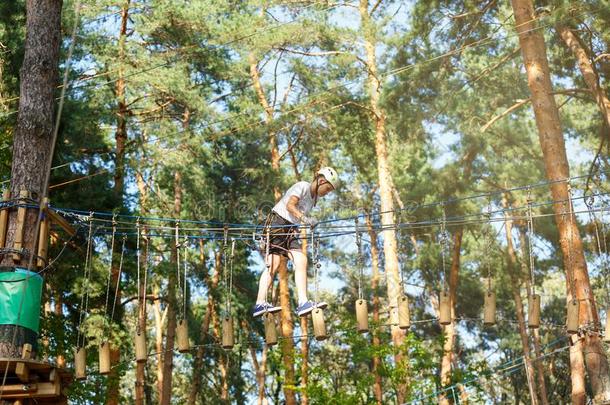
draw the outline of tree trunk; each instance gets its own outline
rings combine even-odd
[[[136,405],[144,405],[146,400],[146,363],[142,362],[136,362],[135,393],[135,401]],[[141,277],[138,287],[139,301],[137,328],[147,337],[147,330],[146,326],[147,318],[147,308],[146,291],[144,291],[144,277]],[[147,189],[143,178],[139,170],[136,174],[136,182],[139,193],[140,210],[144,216],[147,212]],[[144,249],[142,253],[138,258],[140,267],[144,270],[145,275],[148,271],[148,260],[150,249],[150,238],[144,238]],[[142,227],[141,235],[147,235],[146,227]]]
[[[300,340],[301,346],[301,362],[300,395],[300,405],[309,405],[309,400],[307,391],[308,383],[308,365],[309,347],[308,324],[308,317],[300,317],[301,336]],[[303,254],[307,255],[308,246],[307,241],[307,232],[305,229],[301,229],[302,245],[302,250]],[[296,165],[293,166],[296,176],[300,181],[300,177],[297,170]]]
[[[532,405],[538,405],[538,400],[534,387],[534,369],[532,366],[529,340],[520,289],[521,283],[519,266],[513,245],[512,236],[512,221],[508,219],[505,213],[505,226],[507,245],[508,265],[507,270],[509,274],[511,282],[511,291],[514,299],[520,337],[522,346],[526,376]],[[502,202],[504,210],[508,208],[508,202],[504,196]]]
[[[536,372],[537,385],[539,390],[542,405],[548,405],[548,397],[546,388],[545,375],[541,348],[540,347],[539,337],[538,333],[539,331],[537,328],[533,330],[533,337],[534,353],[537,360],[534,364],[534,368]],[[527,244],[525,228],[522,226],[518,226],[521,249],[521,274],[528,274],[527,260],[528,254],[526,250],[528,245]],[[528,276],[526,279],[526,289],[528,297],[532,292],[532,284]]]
[[[257,405],[263,405],[267,403],[265,396],[265,387],[266,361],[269,347],[265,344],[262,351],[261,362],[258,361],[257,356],[256,347],[250,342],[249,349],[255,373],[257,385],[258,394],[257,399]]]
[[[200,329],[200,340],[195,357],[193,365],[193,371],[191,381],[191,387],[188,402],[191,405],[195,405],[200,391],[203,367],[203,361],[205,353],[205,348],[204,343],[206,342],[209,331],[210,322],[216,310],[216,302],[213,294],[208,294],[208,301],[205,316]],[[220,250],[215,253],[215,269],[210,282],[206,276],[204,281],[208,286],[208,291],[217,291],[220,277],[222,262],[222,256]],[[202,266],[205,266],[204,256],[202,251],[201,255],[202,259]]]
[[[453,248],[451,256],[451,265],[449,277],[449,290],[451,313],[451,323],[447,325],[443,326],[444,339],[443,348],[443,355],[441,361],[441,386],[447,386],[451,384],[452,370],[452,365],[454,362],[456,337],[455,322],[455,309],[460,266],[461,248],[463,232],[463,228],[458,228],[454,234]],[[446,394],[442,394],[439,400],[439,404],[444,405],[448,405],[453,402],[455,398],[451,399],[446,396]]]
[[[167,307],[167,329],[164,354],[163,367],[163,375],[162,394],[160,400],[160,405],[169,405],[171,400],[174,346],[177,320],[176,319],[176,309],[177,305],[176,294],[176,273],[175,269],[178,265],[178,254],[179,256],[178,245],[179,241],[177,239],[176,242],[172,247],[170,261],[173,265],[168,274],[167,297],[168,302]],[[182,199],[182,192],[181,175],[179,171],[174,172],[174,217],[179,218],[181,213]]]
[[[284,393],[286,405],[292,405],[296,404],[296,396],[293,388],[295,384],[294,365],[294,351],[293,334],[294,328],[291,313],[289,285],[288,284],[288,277],[287,260],[282,257],[278,271],[280,290],[280,305],[282,309],[280,313],[281,321],[281,335],[283,338],[280,343],[282,351],[283,362],[285,375],[284,378]]]
[[[389,166],[385,129],[385,113],[378,103],[381,93],[381,81],[377,74],[376,48],[377,42],[375,25],[368,12],[368,0],[360,0],[359,9],[366,53],[366,66],[368,74],[368,80],[370,103],[375,129],[375,147],[377,159],[377,163],[380,199],[381,221],[384,230],[382,231],[384,248],[385,269],[387,282],[389,308],[397,308],[397,297],[402,293],[400,283],[396,235],[394,228],[394,205],[392,195],[392,187],[393,181]],[[397,327],[391,327],[393,344],[397,347],[401,346],[406,332]],[[398,402],[403,403],[406,395],[407,387],[407,380],[398,385]],[[397,351],[395,357],[397,366],[404,362],[404,351]]]
[[[280,288],[280,303],[282,310],[280,314],[281,326],[281,331],[283,338],[281,344],[283,360],[285,371],[284,394],[287,405],[295,404],[296,400],[295,391],[289,387],[294,386],[294,361],[293,322],[290,308],[289,287],[288,273],[285,260],[282,260],[278,273]],[[250,75],[259,101],[265,112],[265,123],[270,124],[273,119],[273,109],[269,104],[266,97],[260,80],[260,76],[255,55],[250,52],[249,57]],[[279,178],[280,172],[280,156],[277,144],[276,134],[271,132],[269,137],[271,156],[271,167],[277,178]],[[275,202],[282,197],[281,189],[275,184],[274,189]]]
[[[372,343],[374,353],[378,353],[378,349],[380,345],[380,341],[378,327],[380,318],[379,311],[380,307],[379,290],[379,252],[377,246],[377,234],[373,227],[370,217],[367,214],[366,219],[367,230],[370,238],[372,274],[371,281],[371,287],[373,294],[373,303],[372,301],[373,312],[372,316],[374,328],[372,330]],[[382,379],[380,371],[381,365],[381,359],[377,354],[373,354],[372,361],[372,372],[374,376],[374,381],[373,390],[375,395],[376,403],[379,405],[383,404],[383,398]]]
[[[125,0],[121,10],[121,21],[119,29],[118,44],[118,76],[115,87],[115,94],[117,102],[117,125],[115,133],[116,152],[115,162],[114,185],[114,190],[118,201],[122,201],[122,196],[124,191],[125,161],[124,163],[125,151],[125,147],[127,139],[127,131],[126,120],[128,112],[125,94],[124,66],[125,62],[125,46],[127,34],[127,26],[129,18],[129,14],[130,0]]]
[[[118,106],[117,117],[117,126],[115,134],[115,143],[116,145],[115,154],[114,192],[118,202],[123,203],[124,180],[125,175],[124,164],[125,146],[127,138],[126,120],[127,110],[125,96],[125,85],[123,67],[125,60],[125,46],[130,0],[126,0],[125,4],[121,7],[121,19],[118,44],[119,48],[118,62],[119,62],[118,78],[115,91]],[[118,365],[120,361],[120,350],[110,345],[110,358],[111,370],[107,380],[107,390],[106,405],[119,405],[120,395],[119,391],[120,387],[120,375]],[[119,269],[116,262],[113,261],[111,268],[111,278],[113,286],[120,286],[116,290],[117,294],[116,301],[120,301],[121,293],[119,276]],[[120,324],[122,319],[122,312],[118,310],[113,321]],[[113,253],[120,254],[120,246],[117,244]]]
[[[167,307],[162,311],[161,304],[161,300],[159,299],[154,302],[155,332],[155,349],[157,360],[156,370],[157,380],[157,394],[159,399],[161,398],[163,385],[163,364],[164,360],[163,351],[163,325],[164,325],[167,312]],[[160,288],[156,285],[154,295],[160,298]]]
[[[563,40],[570,49],[574,55],[584,80],[595,99],[607,127],[610,128],[610,101],[601,87],[599,83],[599,78],[588,54],[575,31],[563,25],[558,25],[557,30]]]
[[[552,86],[542,31],[536,29],[536,21],[532,0],[512,0],[516,23],[534,109],[547,177],[550,181],[557,181],[569,178],[569,168],[558,111],[552,92]],[[579,324],[599,329],[599,321],[593,293],[590,282],[582,244],[575,217],[569,208],[570,204],[556,203],[553,207],[560,238],[560,244],[563,255],[570,300],[573,290],[580,303]],[[595,403],[610,402],[610,378],[607,359],[598,334],[592,333],[582,337],[585,362]],[[556,182],[551,185],[551,193],[554,201],[566,201],[569,197],[567,182]],[[571,370],[573,377],[580,381],[584,380],[583,371],[578,364],[572,364]],[[584,393],[576,392],[573,399],[584,402]]]
[[[17,122],[13,136],[11,179],[11,198],[18,198],[21,189],[27,190],[36,201],[45,194],[44,185],[48,160],[53,158],[50,155],[54,124],[54,97],[57,84],[59,56],[62,2],[55,0],[26,0],[26,32],[24,58],[20,72],[20,93]],[[37,335],[35,331],[18,325],[0,325],[0,357],[21,357],[21,348],[24,343],[32,344],[35,349]],[[14,260],[12,254],[6,254],[1,257],[1,265],[10,268],[28,266],[29,254],[34,252],[37,240],[36,227],[38,210],[28,208],[23,226],[23,242],[20,250],[27,253]],[[14,248],[17,232],[17,209],[12,209],[9,214],[8,229],[4,247]]]
[[[64,346],[64,340],[65,334],[62,328],[58,331],[57,342],[57,349],[59,354],[57,356],[57,367],[64,368],[66,365],[65,357],[63,353],[65,349]],[[61,292],[55,289],[54,312],[56,317],[60,319],[64,317],[63,311],[62,296]]]
[[[136,405],[144,405],[145,401],[146,371],[146,362],[136,362],[135,395],[135,399]],[[139,303],[137,327],[144,336],[147,336],[146,322],[147,321],[146,312],[147,314],[146,307],[147,303],[144,282],[144,277],[140,277],[140,285],[138,285]],[[150,239],[145,238],[144,250],[137,260],[140,260],[140,265],[144,270],[144,274],[146,274],[148,270],[148,261],[150,245]],[[146,234],[146,228],[142,228],[142,234]],[[144,263],[142,263],[142,256],[144,259]],[[143,189],[140,189],[140,193],[142,193]],[[143,208],[143,213],[146,212]]]
[[[218,358],[218,369],[220,377],[220,398],[227,403],[229,399],[228,384],[227,359],[228,354],[224,351],[220,351]],[[221,336],[220,321],[217,312],[213,311],[211,314],[211,320],[213,327],[213,331],[214,337],[216,342],[220,342]]]
[[[257,97],[265,113],[265,123],[269,128],[269,126],[273,120],[273,109],[268,102],[260,80],[260,74],[258,68],[258,62],[253,52],[248,55],[249,60],[250,74]],[[273,171],[279,179],[280,160],[280,156],[277,144],[277,137],[274,131],[270,131],[269,138],[271,157],[271,166]],[[276,185],[274,185],[274,194],[275,202],[282,198],[282,194],[280,188]]]

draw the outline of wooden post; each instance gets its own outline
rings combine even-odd
[[[25,362],[17,362],[15,368],[15,373],[21,382],[25,383],[29,383],[30,377],[29,368]],[[22,348],[22,359],[29,360],[31,356],[32,348],[31,344],[25,343]]]
[[[32,345],[28,343],[27,343],[23,345],[22,350],[22,359],[23,359],[27,360],[31,358],[32,349]]]
[[[75,351],[74,367],[75,371],[75,380],[82,380],[86,379],[86,352],[84,347],[78,347]]]
[[[136,332],[135,341],[135,348],[136,362],[141,363],[146,363],[147,359],[146,332],[143,330]]]
[[[49,199],[45,197],[43,200],[43,209],[42,213],[43,217],[41,220],[38,244],[38,251],[37,268],[44,268],[47,264],[47,258],[48,252],[49,236],[50,224],[48,214],[47,214]]]
[[[324,340],[329,337],[328,336],[325,325],[323,310],[320,308],[315,308],[312,313],[312,317],[314,332],[315,339],[319,341]]]
[[[404,330],[410,328],[410,319],[409,304],[407,296],[403,295],[398,298],[398,324],[399,328]]]
[[[15,233],[14,243],[13,248],[19,251],[23,248],[23,241],[25,228],[24,228],[27,209],[26,207],[18,207],[17,220],[17,225]],[[26,189],[21,189],[19,196],[19,203],[22,204],[24,203],[24,199],[29,197],[29,193]],[[21,258],[21,253],[13,253],[13,260],[18,262]]]
[[[234,344],[234,334],[232,318],[229,316],[224,316],[222,323],[222,347],[228,350],[233,348]]]
[[[264,321],[265,339],[267,346],[271,347],[276,344],[278,340],[277,337],[277,333],[275,321],[275,316],[271,313],[267,313],[263,315]]]
[[[6,235],[8,222],[8,218],[9,208],[5,208],[0,211],[0,248],[5,247],[6,239]],[[10,192],[7,188],[3,193],[3,201],[8,201],[10,197]]]
[[[439,323],[442,325],[447,325],[451,323],[451,310],[450,295],[446,290],[442,290],[440,297],[440,310]]]
[[[528,328],[538,328],[540,324],[540,296],[537,294],[530,294],[528,302]]]
[[[102,342],[99,346],[99,372],[101,375],[105,375],[109,374],[111,370],[110,357],[110,346],[109,342]]]
[[[576,299],[571,299],[567,304],[567,312],[566,327],[568,333],[577,333],[579,326],[579,301]]]
[[[363,333],[368,332],[369,327],[368,324],[368,306],[366,301],[362,299],[358,299],[355,304],[356,315],[357,327],[358,332]]]
[[[494,292],[488,291],[485,296],[484,307],[484,326],[491,326],[495,324],[496,320],[496,297]]]
[[[181,319],[178,323],[176,330],[176,339],[178,347],[178,351],[181,353],[185,353],[190,351],[190,346],[188,332],[188,325],[186,319]]]

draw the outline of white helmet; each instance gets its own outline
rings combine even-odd
[[[338,187],[339,183],[339,178],[337,173],[333,168],[329,167],[322,167],[317,173],[317,175],[322,175],[335,189]]]

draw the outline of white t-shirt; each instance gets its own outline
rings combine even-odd
[[[289,188],[279,201],[273,208],[273,211],[286,220],[294,224],[298,224],[300,221],[296,218],[288,211],[287,206],[289,200],[291,196],[296,196],[299,200],[296,206],[303,214],[307,214],[313,207],[314,201],[310,191],[311,183],[304,181],[300,181]]]

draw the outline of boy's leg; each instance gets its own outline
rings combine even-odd
[[[290,250],[289,257],[293,262],[295,273],[295,282],[297,291],[298,301],[299,306],[307,301],[307,256],[300,250]]]
[[[281,256],[274,254],[269,254],[267,258],[267,264],[265,269],[262,273],[259,280],[259,286],[256,304],[261,304],[267,301],[267,296],[268,290],[272,283],[274,275],[275,275],[280,264]]]

